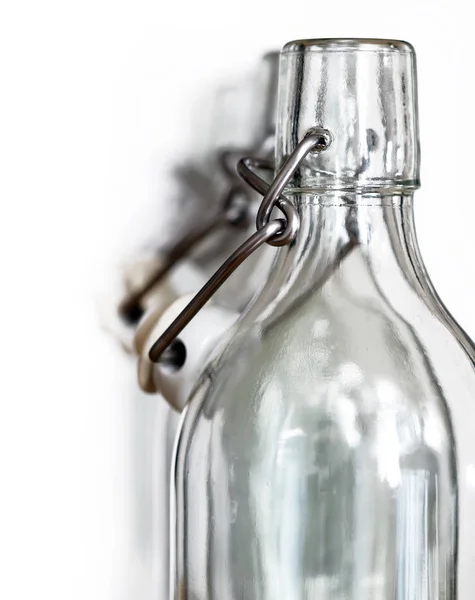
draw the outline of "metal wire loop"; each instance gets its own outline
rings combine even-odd
[[[284,231],[267,242],[272,245],[279,246],[289,243],[295,237],[294,228],[294,220],[288,216],[295,212],[289,201],[282,193],[297,169],[309,152],[321,152],[327,149],[331,143],[332,139],[331,133],[323,128],[314,128],[308,132],[304,138],[297,146],[278,172],[270,185],[269,185],[255,173],[252,169],[271,169],[271,162],[247,157],[239,161],[237,170],[241,178],[253,188],[264,196],[257,215],[256,222],[257,229],[261,228],[269,222],[272,211],[276,206],[284,213],[287,219],[287,226]]]
[[[253,252],[285,228],[286,224],[282,219],[275,219],[256,232],[241,245],[222,265],[194,297],[180,314],[152,346],[149,352],[149,357],[152,362],[162,362],[164,353],[181,332],[221,286],[246,258],[250,256]]]
[[[254,189],[264,196],[257,217],[257,231],[240,246],[221,266],[153,345],[149,352],[149,357],[152,362],[160,362],[164,360],[165,352],[186,326],[242,262],[264,243],[276,246],[288,245],[297,235],[299,227],[299,216],[293,205],[282,193],[285,187],[304,158],[311,151],[323,151],[331,142],[331,135],[327,130],[317,129],[309,132],[284,164],[277,174],[270,186],[254,172],[253,168],[274,169],[268,160],[245,158],[239,161],[237,169],[240,177]],[[283,212],[285,219],[270,220],[270,215],[275,205]]]

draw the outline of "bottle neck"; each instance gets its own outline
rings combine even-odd
[[[316,127],[326,128],[332,134],[333,142],[324,152],[310,153],[297,169],[288,187],[301,190],[306,189],[378,189],[389,186],[403,188],[419,186],[419,154],[415,52],[409,44],[392,40],[327,39],[323,40],[299,40],[286,45],[281,54],[279,85],[279,101],[276,134],[276,165],[278,169],[306,135]]]

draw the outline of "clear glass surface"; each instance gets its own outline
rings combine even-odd
[[[414,50],[404,43],[368,40],[329,42],[326,55],[321,40],[291,48],[292,59],[281,76],[286,87],[281,86],[277,157],[287,156],[308,128],[331,121],[336,144],[330,157],[309,156],[287,191],[300,215],[301,227],[294,243],[277,251],[269,280],[203,372],[192,396],[180,431],[175,470],[176,533],[175,598],[201,600],[471,600],[475,586],[475,440],[472,429],[475,418],[475,353],[472,343],[450,315],[435,292],[420,257],[413,222],[413,190],[419,182]],[[324,101],[326,94],[336,98],[328,80],[346,82],[337,107]],[[337,116],[345,113],[345,97],[355,119],[337,128]],[[361,86],[361,77],[366,77],[368,94],[356,97],[351,84]],[[339,64],[323,77],[322,62]],[[373,78],[392,82],[392,92],[384,85],[373,85]],[[377,133],[354,140],[354,130]],[[291,88],[294,81],[307,81],[305,86]],[[357,64],[357,77],[346,67]],[[327,107],[323,115],[310,107]],[[302,126],[301,135],[286,135]]]

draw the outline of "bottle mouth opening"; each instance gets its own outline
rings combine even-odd
[[[282,52],[284,54],[292,53],[327,52],[353,52],[357,51],[381,53],[399,53],[414,54],[414,49],[412,45],[407,42],[399,40],[368,38],[324,38],[320,39],[306,39],[291,41],[284,46]]]

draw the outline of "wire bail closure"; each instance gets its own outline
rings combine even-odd
[[[246,157],[238,162],[237,170],[240,177],[256,191],[264,196],[258,211],[256,222],[257,231],[240,246],[221,266],[152,346],[149,352],[149,357],[152,362],[159,363],[164,353],[187,325],[245,259],[265,243],[278,247],[287,245],[294,240],[298,232],[300,223],[298,213],[292,204],[282,193],[298,167],[310,152],[321,152],[327,149],[332,141],[331,132],[322,128],[314,128],[309,131],[281,167],[270,186],[255,173],[253,169],[274,169],[270,161]],[[285,218],[271,219],[271,214],[275,206],[282,211]]]
[[[199,228],[192,229],[181,239],[176,242],[165,254],[164,264],[157,268],[139,288],[130,292],[120,303],[118,309],[119,314],[130,324],[135,323],[140,319],[143,313],[141,303],[145,296],[160,283],[163,279],[176,265],[190,254],[194,248],[207,239],[217,231],[227,226],[239,228],[247,228],[249,221],[249,207],[252,201],[249,191],[244,184],[231,164],[237,157],[242,155],[243,149],[224,148],[220,151],[217,158],[218,165],[229,185],[221,199],[221,206],[219,211],[211,220]]]
[[[253,172],[253,168],[264,168],[269,169],[271,163],[257,159],[245,158],[239,161],[237,169],[239,174],[251,187],[264,196],[258,211],[256,221],[256,226],[258,230],[265,226],[269,222],[272,211],[276,206],[282,210],[288,219],[289,213],[289,200],[281,194],[298,167],[310,151],[321,152],[327,149],[333,140],[330,132],[323,128],[314,128],[309,131],[284,163],[269,187],[260,177]],[[285,231],[267,243],[274,246],[282,246],[287,244],[296,236],[290,237],[290,232]],[[287,227],[290,229],[290,222]]]

